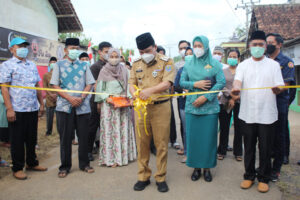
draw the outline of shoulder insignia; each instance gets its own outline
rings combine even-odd
[[[167,65],[165,69],[168,73],[169,72],[172,70],[172,65]]]
[[[162,56],[160,59],[166,62],[169,60],[169,57],[165,56]]]
[[[132,62],[136,62],[142,59],[141,58],[141,57],[139,57],[133,60],[135,61]]]
[[[293,62],[289,62],[288,65],[289,68],[294,68],[294,63]]]

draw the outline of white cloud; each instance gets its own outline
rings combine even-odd
[[[142,1],[138,0],[124,1],[120,0],[110,1],[86,0],[77,0],[72,2],[84,28],[84,32],[87,36],[91,37],[94,44],[98,43],[105,40],[111,42],[115,47],[136,48],[135,38],[140,34],[147,31],[151,32],[155,39],[156,43],[165,47],[167,51],[171,49],[171,56],[177,56],[177,44],[179,40],[184,39],[191,41],[196,35],[206,35],[210,40],[211,48],[226,40],[233,32],[236,27],[245,23],[245,12],[241,9],[236,11],[231,9],[225,0],[212,0],[208,1],[204,0],[160,0]],[[285,3],[287,0],[262,0],[263,4],[274,3]],[[228,0],[233,9],[236,5],[241,0]]]

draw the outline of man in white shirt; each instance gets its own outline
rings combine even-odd
[[[250,50],[252,57],[239,64],[233,85],[232,96],[234,99],[238,99],[240,93],[240,110],[239,117],[242,121],[241,124],[244,138],[245,158],[244,164],[245,168],[244,180],[241,184],[241,189],[247,189],[252,186],[256,177],[259,182],[258,187],[258,191],[263,192],[267,192],[269,189],[268,184],[271,173],[271,161],[272,139],[274,135],[274,124],[278,119],[278,114],[276,102],[276,95],[283,91],[277,86],[283,86],[284,84],[279,64],[275,61],[264,56],[266,48],[266,37],[264,31],[255,31],[252,35],[250,41]],[[259,142],[259,170],[256,176],[255,165],[255,155],[257,139]],[[246,88],[260,88],[263,87],[272,87],[272,89],[246,90],[240,90]]]

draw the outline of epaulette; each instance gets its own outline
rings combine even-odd
[[[160,59],[166,62],[168,62],[169,58],[170,57],[164,56],[163,55]]]
[[[141,60],[141,57],[137,57],[139,58],[134,59],[133,63],[138,61]]]

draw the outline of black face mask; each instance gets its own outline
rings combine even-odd
[[[272,54],[276,51],[276,46],[274,45],[269,44],[268,46],[267,44],[267,51],[266,49],[267,54],[271,55]]]

